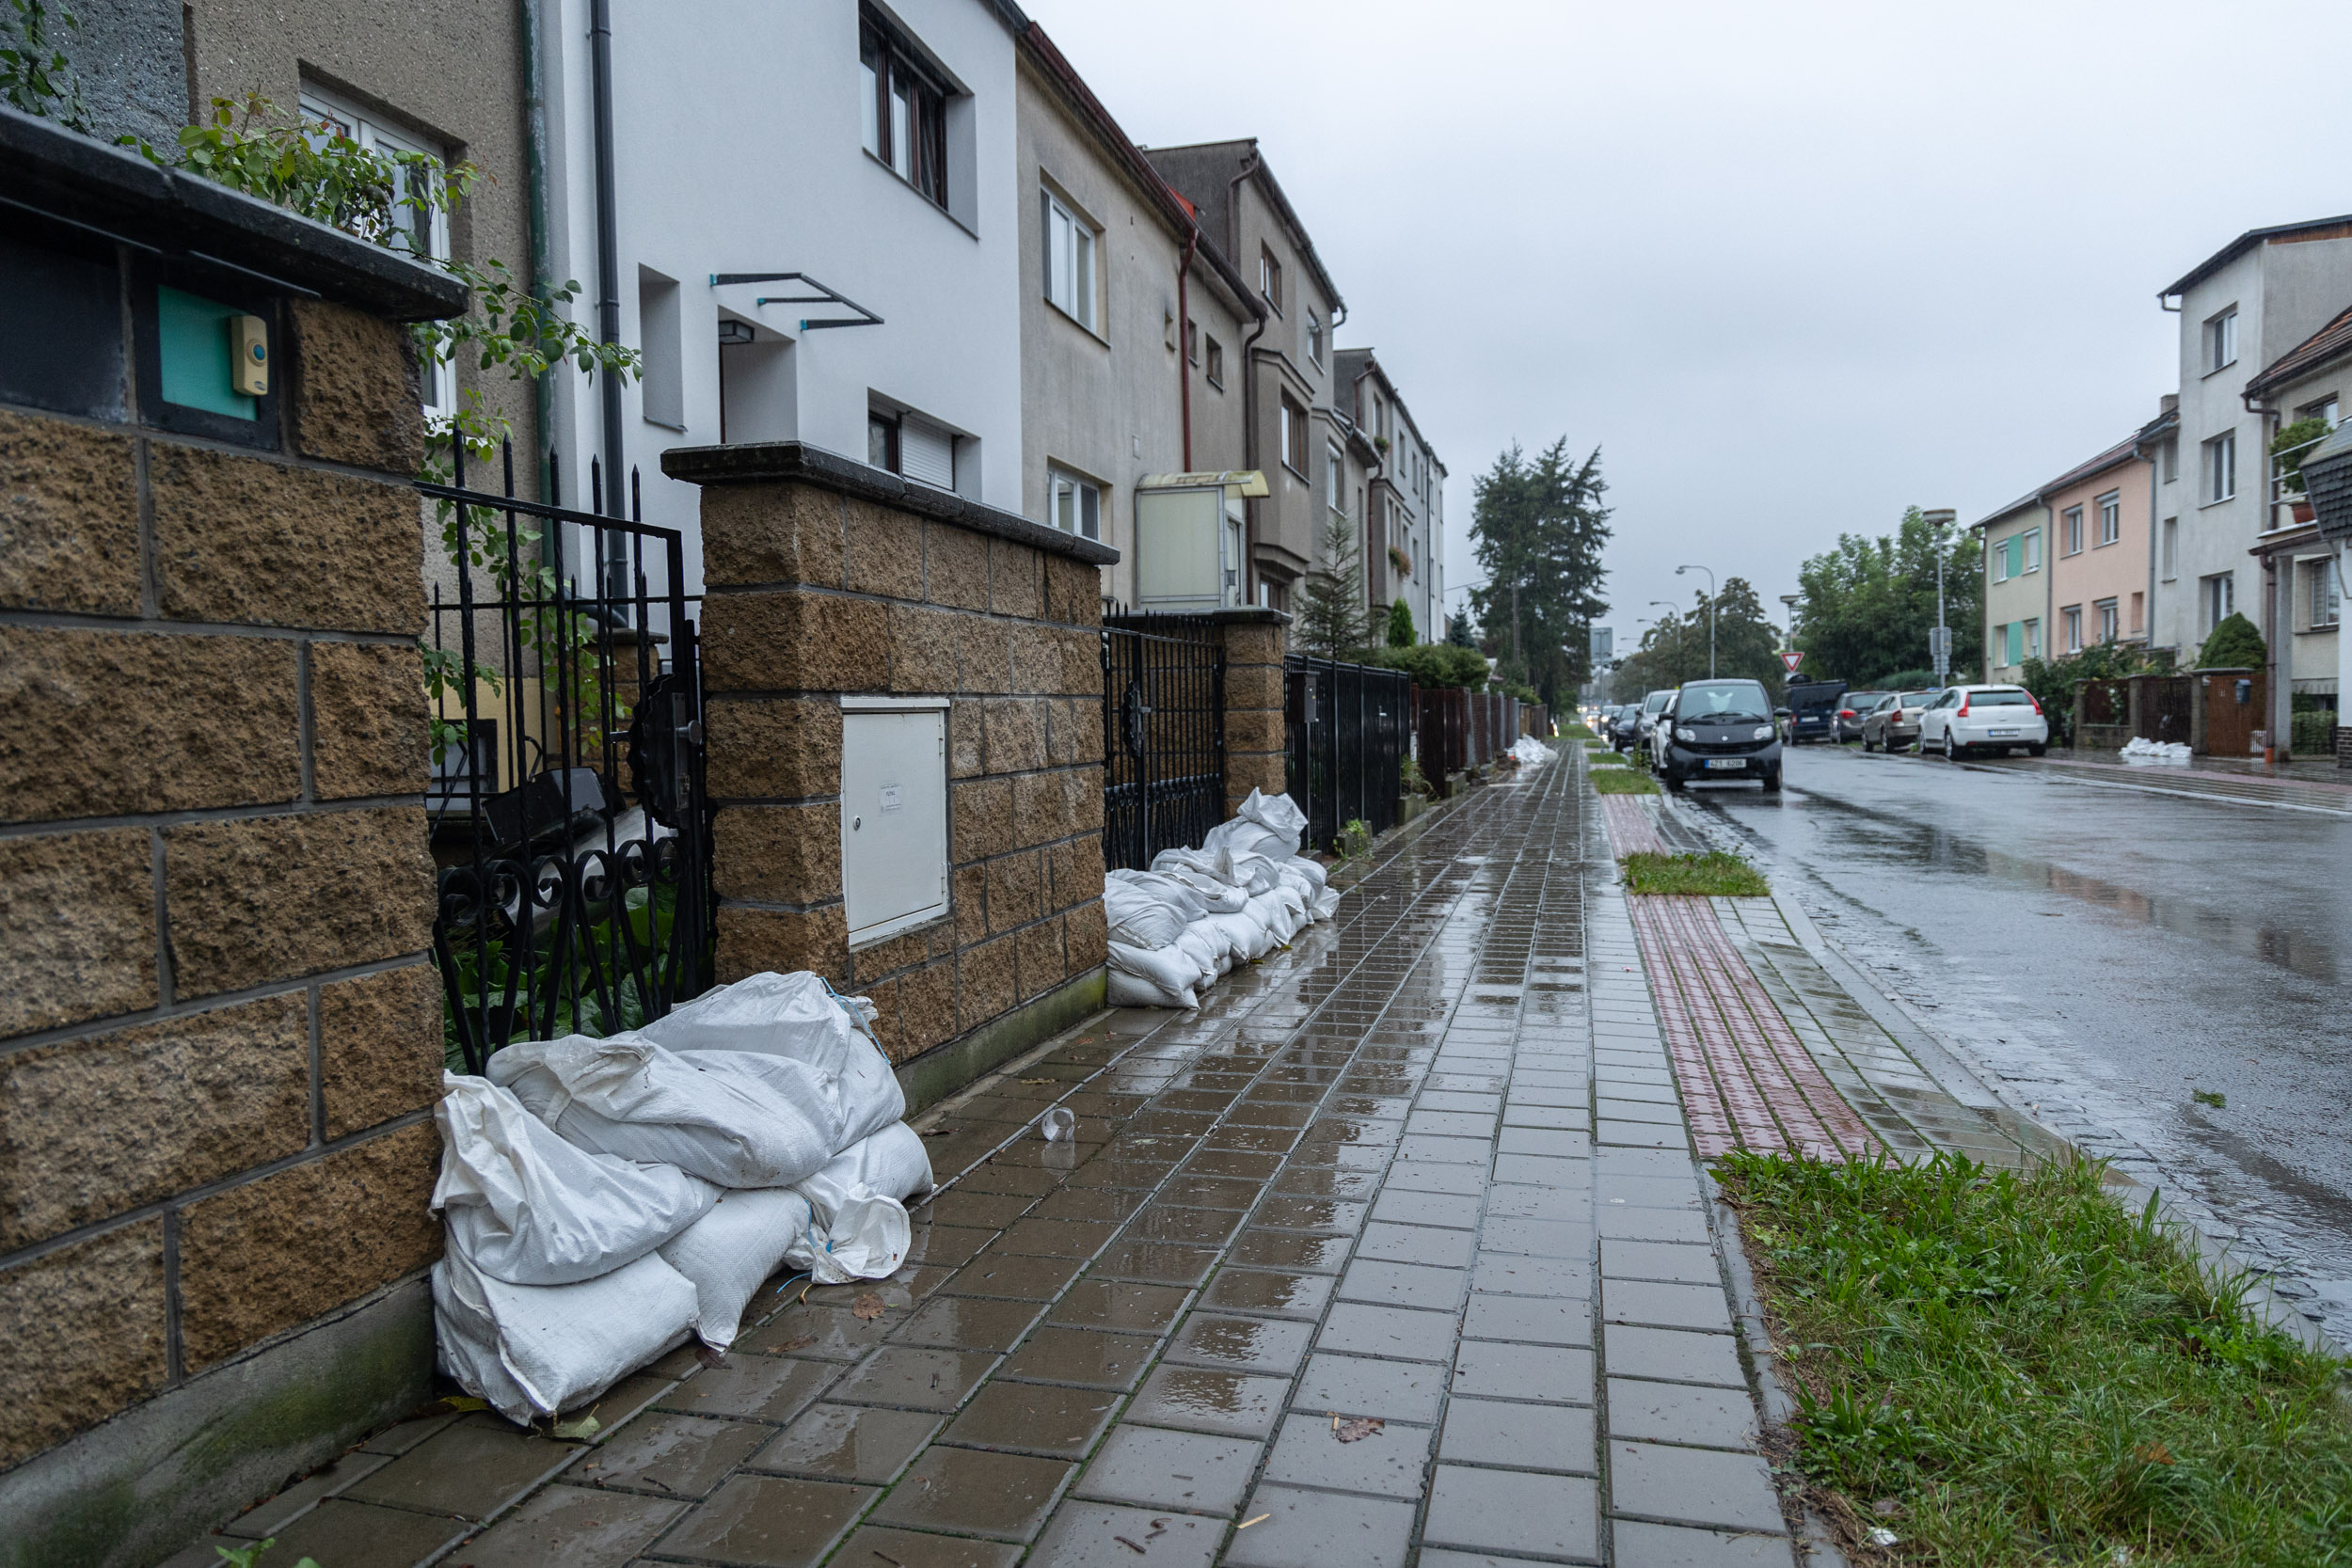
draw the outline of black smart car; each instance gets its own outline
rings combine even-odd
[[[1761,684],[1753,680],[1718,678],[1685,682],[1674,700],[1670,718],[1661,718],[1653,744],[1656,770],[1671,791],[1693,780],[1757,780],[1768,793],[1781,788],[1782,744],[1774,720],[1773,705]]]

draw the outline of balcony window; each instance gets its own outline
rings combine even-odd
[[[915,58],[911,48],[870,12],[861,20],[860,40],[864,146],[866,150],[936,204],[947,207],[946,125],[946,92]]]

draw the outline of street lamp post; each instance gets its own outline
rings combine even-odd
[[[1654,601],[1647,602],[1652,606],[1665,608],[1675,612],[1677,619],[1677,687],[1683,678],[1683,656],[1686,640],[1684,629],[1681,622],[1679,607],[1671,601]]]
[[[1944,531],[1956,525],[1957,514],[1955,509],[1933,509],[1922,513],[1923,520],[1934,531],[1933,545],[1936,554],[1937,578],[1937,623],[1931,637],[1931,653],[1938,683],[1949,680],[1951,664],[1950,631],[1947,622]]]
[[[1702,566],[1682,565],[1677,567],[1677,574],[1681,575],[1690,570],[1699,570],[1706,574],[1708,583],[1709,633],[1708,653],[1708,675],[1711,680],[1716,674],[1716,596],[1715,578],[1711,569]]]

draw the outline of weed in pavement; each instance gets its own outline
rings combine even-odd
[[[1769,896],[1769,884],[1753,864],[1740,856],[1724,851],[1677,854],[1637,851],[1623,858],[1627,891],[1639,894],[1716,896]]]
[[[2248,1317],[2239,1306],[2246,1277],[2214,1275],[2150,1208],[2135,1216],[2106,1196],[2101,1164],[2067,1161],[2018,1175],[1945,1153],[1925,1164],[1831,1164],[1736,1151],[1719,1164],[1797,1402],[1795,1463],[1857,1560],[1977,1568],[2025,1563],[2352,1564],[2352,1416],[2343,1392],[2345,1365]],[[1880,1528],[1898,1537],[1891,1548],[1863,1544]]]
[[[1591,786],[1597,794],[1655,795],[1660,793],[1658,784],[1645,773],[1629,769],[1605,769],[1589,774]]]

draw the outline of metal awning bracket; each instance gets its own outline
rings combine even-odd
[[[756,274],[715,274],[710,277],[711,287],[775,282],[798,282],[813,292],[802,294],[755,297],[755,306],[765,307],[773,304],[834,304],[858,313],[854,316],[804,319],[798,324],[802,331],[836,327],[850,327],[884,325],[882,317],[805,274],[798,272]]]

